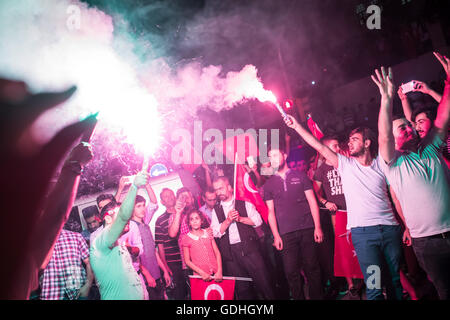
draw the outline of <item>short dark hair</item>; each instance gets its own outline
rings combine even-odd
[[[211,186],[209,186],[202,192],[202,196],[206,196],[206,193],[215,193],[214,187],[213,189]]]
[[[436,115],[435,111],[431,108],[426,106],[422,106],[413,110],[411,117],[411,121],[414,122],[418,114],[425,113],[428,119],[429,119],[432,121],[434,121],[436,117]]]
[[[194,209],[189,212],[186,217],[186,221],[190,230],[192,230],[192,228],[189,222],[190,222],[190,217],[193,213],[197,213],[199,216],[201,220],[201,228],[208,228],[210,225],[206,217],[205,216],[201,211]]]
[[[178,189],[176,193],[176,197],[178,198],[181,193],[187,192],[191,194],[193,193],[186,187],[181,187],[183,188]]]
[[[406,118],[403,114],[399,113],[395,113],[397,114],[393,114],[392,118],[392,122],[393,121],[401,119],[406,119]]]
[[[323,144],[324,143],[328,141],[335,140],[339,142],[339,139],[337,135],[333,134],[326,134],[328,135],[324,135],[320,140]]]
[[[377,144],[377,140],[374,132],[370,128],[362,126],[361,126],[354,129],[349,133],[349,137],[357,133],[361,134],[363,138],[363,142],[366,140],[370,140],[370,145],[369,150],[371,154],[372,157],[375,157],[377,153],[377,148],[378,148]]]
[[[94,216],[98,216],[99,215],[99,211],[97,206],[93,205],[88,207],[87,207],[82,210],[82,213],[85,220]]]
[[[104,206],[101,211],[100,216],[103,221],[106,215],[109,211],[114,209],[119,206],[119,204],[115,202],[111,201],[111,202]]]
[[[115,203],[115,199],[113,195],[111,194],[100,194],[96,199],[97,205],[99,205],[101,201],[108,200],[114,201]]]
[[[144,204],[146,203],[146,199],[142,196],[140,195],[136,195],[135,201],[135,205],[136,204],[144,202]]]

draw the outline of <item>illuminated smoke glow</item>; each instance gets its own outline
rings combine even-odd
[[[183,65],[171,66],[168,59],[161,58],[144,62],[131,50],[135,46],[145,47],[149,51],[153,50],[151,43],[139,43],[133,36],[122,31],[115,33],[112,18],[99,10],[77,1],[46,0],[42,1],[27,0],[21,1],[5,0],[0,3],[0,76],[25,80],[33,92],[48,90],[62,90],[74,84],[79,88],[68,103],[43,115],[34,125],[34,138],[40,143],[47,141],[61,128],[92,113],[99,111],[99,123],[97,131],[116,132],[141,152],[150,156],[160,145],[164,125],[171,131],[172,126],[195,117],[199,108],[206,107],[218,112],[225,109],[230,109],[237,103],[256,98],[262,101],[277,101],[273,93],[264,89],[254,65],[246,65],[239,71],[223,74],[221,66],[203,66],[197,62],[190,62]],[[81,9],[81,20],[80,29],[72,30],[66,25],[70,14],[67,10],[71,4]]]

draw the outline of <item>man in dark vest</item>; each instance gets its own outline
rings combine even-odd
[[[274,299],[273,289],[269,280],[269,276],[264,261],[260,252],[258,237],[254,229],[262,224],[262,220],[260,215],[252,203],[243,201],[235,200],[233,194],[233,189],[230,184],[229,180],[225,177],[217,177],[213,182],[213,186],[220,203],[215,206],[212,215],[211,227],[215,238],[218,238],[218,242],[227,275],[233,276],[250,277],[253,279],[253,284],[261,298],[269,300]],[[256,299],[256,296],[252,292],[252,288],[249,282],[243,281],[237,281],[235,288],[236,298],[242,300]]]

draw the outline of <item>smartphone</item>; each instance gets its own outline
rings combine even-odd
[[[407,83],[402,85],[402,90],[404,94],[411,92],[414,90],[415,81],[411,81]]]

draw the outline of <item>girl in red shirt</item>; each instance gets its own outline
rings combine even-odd
[[[201,227],[207,225],[207,220],[201,212],[194,210],[187,215],[187,219],[190,230],[188,234],[184,235],[182,239],[182,246],[186,265],[192,269],[194,273],[201,276],[204,281],[211,281],[213,276],[216,282],[221,282],[223,277],[222,274],[222,266],[221,255],[213,237],[211,229]]]

